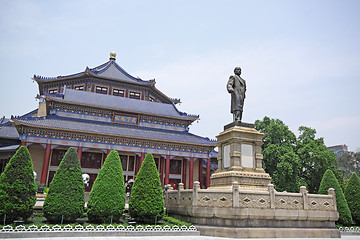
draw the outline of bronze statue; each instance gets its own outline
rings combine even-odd
[[[231,113],[233,113],[234,119],[234,121],[241,121],[244,103],[246,88],[246,81],[240,77],[241,72],[241,68],[237,66],[234,70],[235,75],[232,76],[231,75],[227,84],[227,89],[228,91],[231,95]]]

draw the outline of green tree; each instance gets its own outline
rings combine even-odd
[[[351,213],[346,200],[343,193],[342,189],[339,184],[333,172],[329,169],[324,173],[324,174],[320,184],[319,190],[318,194],[327,194],[329,188],[333,188],[335,190],[336,198],[337,209],[339,213],[339,218],[337,222],[340,224],[348,226],[352,224],[352,218]]]
[[[27,147],[21,146],[9,161],[0,177],[0,213],[1,219],[4,219],[4,215],[6,214],[6,222],[9,223],[14,220],[21,219],[25,221],[30,217],[33,212],[33,207],[36,202],[36,185],[34,181],[33,164]]]
[[[339,168],[345,179],[349,179],[353,172],[359,175],[360,175],[360,154],[359,152],[353,153],[355,152],[347,152],[340,156],[337,156]]]
[[[262,153],[264,157],[263,164],[264,170],[272,176],[276,170],[278,165],[281,161],[282,156],[288,153],[291,154],[295,149],[296,137],[282,121],[278,119],[271,119],[268,117],[264,117],[263,121],[257,120],[255,123],[255,128],[264,134],[263,139]]]
[[[137,175],[134,182],[131,192],[129,203],[129,212],[131,216],[137,221],[152,224],[162,219],[164,212],[164,202],[162,189],[158,171],[152,154],[148,153],[145,158]]]
[[[323,138],[315,138],[316,130],[308,127],[301,126],[299,129],[300,134],[297,140],[296,147],[296,152],[300,159],[302,172],[301,170],[300,174],[300,178],[305,181],[309,192],[314,193],[318,192],[319,186],[322,178],[326,170],[329,169],[334,173],[340,185],[343,190],[344,184],[342,175],[337,165],[337,160],[333,152],[329,151],[325,145]]]
[[[49,192],[45,200],[43,208],[44,215],[49,222],[56,223],[60,223],[61,221],[68,222],[73,222],[83,214],[85,201],[84,194],[85,191],[80,163],[76,150],[72,147],[70,147],[63,157],[51,183],[50,182]]]
[[[125,208],[125,187],[124,182],[123,171],[120,158],[116,150],[112,150],[107,157],[105,162],[101,169],[93,185],[90,193],[89,200],[87,205],[88,209],[87,214],[90,222],[101,223],[119,222]]]
[[[280,119],[271,119],[265,116],[262,121],[258,120],[255,123],[255,128],[264,134],[263,139],[264,143],[262,147],[263,161],[263,168],[272,178],[272,182],[275,186],[276,190],[283,191],[297,192],[302,184],[306,186],[311,193],[317,193],[322,176],[327,169],[332,169],[343,189],[344,184],[342,175],[337,166],[337,160],[332,152],[328,151],[322,138],[315,139],[316,130],[303,126],[299,128],[300,135],[298,139]]]
[[[344,194],[348,204],[353,219],[356,224],[356,225],[360,225],[360,180],[357,174],[353,173],[350,178],[346,186]]]
[[[289,152],[284,154],[280,157],[280,161],[277,165],[275,172],[273,174],[273,182],[276,190],[278,191],[299,192],[300,186],[307,185],[303,181],[299,176],[300,168],[301,167],[299,157],[290,149]]]
[[[299,176],[300,176],[301,167],[300,160],[295,152],[296,144],[296,137],[282,121],[278,119],[271,119],[268,117],[264,117],[263,121],[257,120],[255,123],[255,128],[263,133],[264,133],[263,140],[264,143],[262,147],[263,161],[263,167],[266,172],[269,173],[272,178],[272,182],[277,191],[281,191],[298,192],[301,185],[306,185]]]

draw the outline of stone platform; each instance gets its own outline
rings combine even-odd
[[[340,233],[335,226],[335,222],[339,217],[336,206],[335,190],[330,188],[327,195],[309,194],[304,186],[300,188],[300,193],[277,192],[270,182],[271,178],[262,168],[262,155],[261,150],[263,134],[245,124],[235,122],[218,135],[218,169],[211,177],[210,188],[201,190],[199,182],[194,182],[194,189],[184,189],[184,185],[180,182],[178,190],[169,190],[166,195],[166,205],[169,215],[173,216],[192,223],[199,229],[201,235],[221,237],[240,238],[280,238],[284,237],[299,238],[340,238]]]
[[[336,210],[336,201],[334,189],[329,189],[328,195],[308,194],[305,187],[302,187],[299,193],[276,192],[270,183],[267,191],[253,190],[240,190],[238,184],[234,183],[231,190],[225,189],[200,189],[199,182],[194,182],[194,189],[184,190],[183,184],[179,184],[179,190],[169,190],[166,197],[166,204],[169,215],[173,216],[192,223],[200,230],[201,235],[223,237],[253,238],[251,237],[261,238],[290,237],[319,238],[328,237],[326,238],[340,237],[340,233],[335,226],[335,222],[338,218],[338,213]]]

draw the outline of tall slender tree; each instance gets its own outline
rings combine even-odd
[[[10,160],[0,177],[0,213],[1,219],[6,219],[7,224],[14,220],[21,219],[25,221],[30,217],[33,212],[33,207],[36,202],[36,185],[34,181],[34,174],[32,160],[27,147],[21,146]]]
[[[345,188],[345,192],[344,193],[353,219],[356,224],[356,225],[360,225],[360,180],[357,174],[353,173],[350,178]]]
[[[116,150],[112,150],[108,155],[104,164],[101,169],[93,185],[90,193],[89,200],[87,205],[88,209],[87,214],[90,222],[100,223],[104,223],[119,222],[125,208],[125,187],[124,182],[123,171],[120,158]]]
[[[135,179],[131,192],[129,204],[129,211],[130,215],[138,221],[143,222],[150,224],[154,224],[156,220],[160,220],[163,216],[164,212],[164,202],[162,189],[158,171],[152,154],[148,153],[145,158],[139,171]]]
[[[333,172],[329,169],[324,173],[324,174],[320,184],[319,190],[318,194],[327,194],[329,188],[333,188],[335,190],[336,198],[337,209],[339,213],[339,218],[337,222],[340,224],[348,226],[352,224],[352,218],[351,213],[344,195],[342,189],[339,184]]]
[[[68,222],[73,222],[83,214],[84,210],[85,199],[84,197],[85,189],[82,177],[82,173],[79,159],[76,150],[72,147],[70,147],[63,157],[51,183],[50,182],[49,192],[45,200],[43,208],[44,215],[48,221],[53,223]]]

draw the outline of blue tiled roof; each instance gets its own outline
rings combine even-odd
[[[46,95],[49,99],[53,99],[62,102],[91,106],[111,109],[141,114],[155,115],[160,116],[169,117],[193,121],[198,119],[200,117],[197,115],[189,115],[185,113],[179,111],[174,104],[170,104],[147,101],[128,98],[109,95],[101,94],[85,91],[80,91],[71,89],[67,89],[63,95],[47,94]]]
[[[157,140],[176,142],[188,144],[197,144],[202,145],[215,146],[216,141],[186,132],[179,132],[160,129],[156,129],[132,126],[127,126],[118,124],[102,123],[72,119],[55,116],[49,116],[47,117],[31,117],[14,119],[14,121],[20,123],[35,127],[59,129],[71,131],[88,132],[98,134],[105,134],[126,137]]]
[[[69,75],[64,76],[50,77],[45,77],[37,75],[32,76],[34,79],[40,82],[44,82],[48,81],[59,80],[66,78],[72,77],[81,76],[87,73],[103,77],[105,77],[117,80],[129,82],[142,83],[147,84],[151,84],[155,83],[155,79],[149,80],[143,80],[139,78],[134,77],[129,74],[122,68],[116,63],[114,59],[110,59],[109,61],[105,63],[93,68],[89,68],[87,67],[85,71]]]
[[[11,139],[19,139],[19,135],[16,129],[13,125],[13,124],[9,122],[5,122],[7,123],[0,124],[0,138]]]

